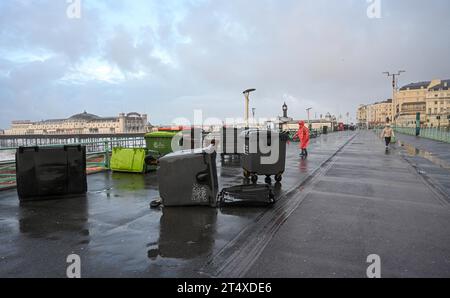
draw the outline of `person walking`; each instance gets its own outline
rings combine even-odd
[[[389,146],[392,140],[395,136],[395,135],[394,131],[389,123],[388,122],[382,132],[382,136],[381,137],[385,139],[386,149],[387,151],[389,148]]]
[[[309,129],[305,126],[305,122],[300,120],[299,125],[299,129],[295,135],[294,134],[294,139],[299,138],[300,142],[299,146],[301,150],[300,156],[303,157],[307,157],[308,153],[307,149],[309,145],[310,139],[310,134]]]

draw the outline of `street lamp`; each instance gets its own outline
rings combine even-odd
[[[396,118],[397,112],[397,104],[395,99],[395,95],[397,87],[397,79],[401,74],[407,72],[403,70],[401,70],[396,73],[384,72],[382,73],[385,74],[389,77],[392,77],[392,84],[393,94],[392,98],[393,106],[393,110],[391,116],[391,121],[395,120],[396,122],[397,116]]]
[[[306,109],[307,113],[308,123],[308,129],[310,126],[310,112],[312,109],[313,108],[308,108]]]
[[[248,89],[243,92],[243,93],[245,97],[245,119],[246,127],[250,126],[249,125],[249,99],[250,93],[256,91],[256,89]]]

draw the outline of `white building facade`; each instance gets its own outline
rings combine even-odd
[[[148,121],[146,114],[132,113],[122,113],[117,117],[102,117],[92,114],[86,112],[74,115],[66,119],[55,119],[36,122],[28,121],[13,121],[10,129],[5,130],[5,135],[45,135],[52,134],[56,135],[71,134],[111,134],[134,133],[144,133],[147,131]]]

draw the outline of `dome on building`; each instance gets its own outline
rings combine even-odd
[[[90,114],[85,111],[83,113],[77,114],[74,115],[69,118],[69,120],[82,120],[89,121],[94,120],[102,118],[98,116],[93,114]]]

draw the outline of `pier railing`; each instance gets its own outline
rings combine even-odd
[[[110,160],[112,149],[116,147],[135,148],[141,148],[145,147],[145,140],[143,136],[135,136],[137,137],[103,139],[98,141],[83,141],[74,143],[54,144],[46,144],[37,147],[60,147],[66,145],[79,145],[86,146],[86,156],[87,166],[86,170],[88,174],[110,169]],[[16,185],[16,169],[14,155],[18,147],[0,147],[0,153],[8,153],[12,156],[9,160],[0,161],[0,190],[13,187]]]
[[[419,136],[421,137],[430,139],[438,141],[450,143],[450,128],[446,127],[435,127],[431,128],[420,128],[420,132]],[[395,132],[413,136],[416,136],[416,128],[414,127],[402,127],[398,126],[396,127],[394,126],[393,128]],[[381,134],[382,131],[384,127],[379,127],[374,128],[374,129],[377,133]]]
[[[421,127],[419,136],[422,137],[439,141],[450,143],[450,132],[449,128],[445,127],[434,127],[432,128],[422,128]],[[395,131],[401,133],[415,136],[416,134],[416,128],[414,127],[395,127]]]

